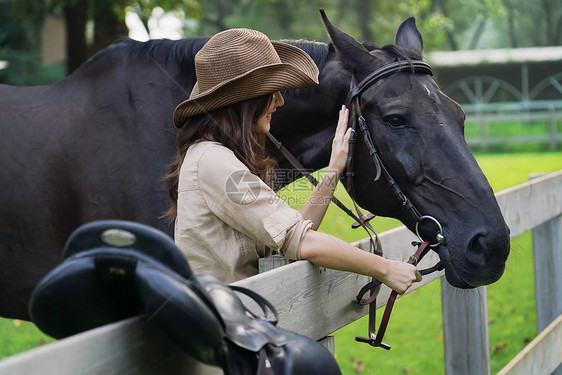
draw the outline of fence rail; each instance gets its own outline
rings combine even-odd
[[[562,313],[556,320],[551,323],[514,358],[497,374],[500,375],[517,375],[540,374],[550,374],[555,372],[562,362]]]
[[[95,329],[0,361],[0,374],[108,374],[162,374],[183,372],[193,374],[220,374],[221,370],[202,365],[181,352],[143,318],[137,317]],[[353,297],[369,278],[363,276],[317,267],[305,261],[300,261],[235,283],[250,288],[263,295],[279,309],[281,327],[303,334],[318,340],[365,315],[368,309],[354,302]],[[562,170],[496,194],[498,202],[514,237],[536,227],[547,226],[559,228],[548,232],[558,237],[544,240],[539,257],[554,257],[554,262],[561,262],[559,244],[562,238]],[[486,315],[485,288],[477,288],[474,292],[474,303],[466,305],[452,316],[444,308],[445,367],[448,374],[489,374],[489,351],[481,348],[488,345]],[[416,237],[403,227],[382,233],[381,238],[387,256],[397,259],[407,260],[413,248],[407,245]],[[423,281],[410,288],[410,292],[441,276],[442,272],[424,276]],[[421,263],[420,268],[436,263],[437,257],[432,251]],[[544,298],[544,302],[539,309],[556,311],[560,307]],[[559,302],[561,290],[552,290],[557,284],[551,284],[547,292]],[[390,290],[383,286],[377,305],[382,306]],[[449,306],[459,306],[472,298],[457,301],[449,300],[442,304]],[[562,264],[554,263],[550,269],[560,278]],[[467,322],[483,327],[476,335]],[[369,246],[366,240],[355,243],[361,248]],[[559,313],[539,313],[546,317]],[[447,335],[453,328],[457,329],[453,335]],[[476,352],[482,358],[475,361]],[[443,286],[448,285],[442,277]],[[457,293],[448,293],[454,298]],[[477,315],[470,313],[476,309]],[[550,277],[547,271],[545,277]]]
[[[475,104],[464,104],[463,108],[466,114],[466,124],[477,124],[480,130],[478,136],[467,136],[466,140],[469,146],[475,146],[480,147],[486,152],[490,146],[503,145],[513,143],[539,143],[549,145],[550,150],[556,150],[559,144],[562,144],[562,135],[558,129],[558,124],[562,122],[562,101],[542,101],[538,102],[497,103]],[[541,122],[545,122],[548,128],[546,134],[534,135],[510,136],[491,136],[489,133],[489,125],[495,123],[510,123],[508,122],[534,123]]]

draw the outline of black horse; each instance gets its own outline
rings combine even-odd
[[[195,81],[193,57],[208,39],[186,39],[178,41],[156,40],[141,43],[128,40],[113,45],[94,56],[72,75],[57,84],[37,87],[13,87],[0,85],[0,269],[0,316],[28,319],[27,299],[38,280],[60,262],[60,254],[70,233],[81,224],[99,219],[123,219],[147,224],[171,234],[173,226],[161,217],[168,207],[167,192],[159,183],[174,153],[176,138],[171,116],[175,106],[187,97]],[[509,250],[509,233],[489,184],[470,152],[463,135],[464,116],[460,107],[443,93],[429,75],[401,72],[380,80],[362,94],[361,106],[375,144],[385,165],[403,190],[423,214],[431,215],[443,224],[446,241],[438,250],[451,284],[464,289],[494,282],[502,275]],[[320,85],[315,88],[284,93],[286,103],[274,116],[272,131],[300,160],[307,168],[316,169],[327,165],[339,107],[346,100],[352,76],[358,81],[381,66],[396,61],[422,58],[422,38],[412,18],[402,24],[397,33],[396,44],[368,50],[348,35],[327,25],[333,44],[300,41],[294,43],[311,55],[320,69]],[[405,208],[399,204],[383,178],[373,182],[375,171],[365,147],[358,141],[354,155],[355,165],[354,192],[360,204],[374,213],[398,218],[411,229],[416,225]]]

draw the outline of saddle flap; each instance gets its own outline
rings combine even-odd
[[[205,363],[218,366],[222,360],[218,358],[225,334],[223,325],[212,305],[207,300],[206,296],[199,290],[197,285],[180,277],[176,274],[154,264],[140,262],[137,268],[135,290],[144,303],[144,310],[147,314],[148,321],[155,324],[189,355]]]

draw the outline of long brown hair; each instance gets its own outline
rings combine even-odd
[[[190,146],[202,141],[215,141],[232,150],[238,159],[244,163],[250,171],[261,178],[265,182],[271,185],[272,171],[275,165],[275,160],[266,156],[265,148],[265,135],[252,130],[252,125],[257,122],[259,118],[265,114],[274,97],[271,93],[254,99],[247,100],[222,108],[192,117],[185,122],[178,135],[178,151],[174,159],[169,166],[167,175],[161,181],[167,185],[171,202],[171,206],[166,215],[171,220],[175,220],[177,213],[177,201],[180,170],[187,151]]]

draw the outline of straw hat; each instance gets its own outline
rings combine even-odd
[[[280,90],[300,88],[317,85],[319,71],[312,59],[302,50],[286,43],[270,41],[266,35],[258,31],[247,29],[231,29],[219,33],[212,37],[195,56],[195,65],[197,81],[188,100],[179,104],[174,113],[174,123],[176,127],[181,127],[187,118],[199,114]]]

